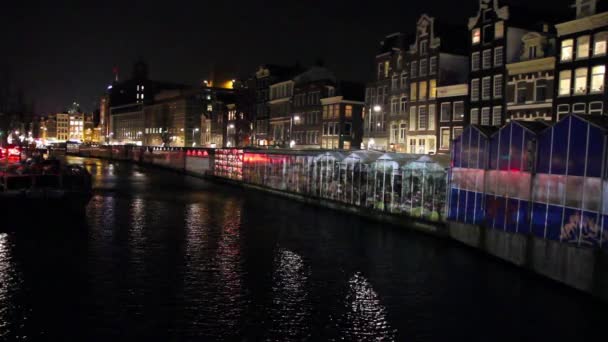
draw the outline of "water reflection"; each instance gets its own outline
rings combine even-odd
[[[8,309],[10,304],[8,296],[8,291],[11,267],[7,244],[7,233],[0,233],[0,337],[5,335],[9,320],[8,319]]]
[[[396,330],[392,329],[388,321],[386,308],[382,304],[377,294],[367,279],[360,272],[352,276],[348,282],[348,290],[345,301],[345,310],[343,315],[338,322],[339,330],[343,330],[344,340],[361,341],[391,341],[395,340]]]
[[[310,336],[309,322],[311,314],[311,308],[307,288],[307,284],[309,276],[309,272],[301,256],[289,250],[281,249],[276,253],[275,264],[275,271],[273,275],[273,285],[272,290],[273,298],[271,311],[272,327],[271,332],[276,335],[289,337],[291,339],[304,339]]]

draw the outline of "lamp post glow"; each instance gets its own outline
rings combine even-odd
[[[193,147],[196,146],[195,137],[195,133],[200,131],[200,129],[198,128],[193,128],[192,135],[192,141],[193,139],[192,145]]]

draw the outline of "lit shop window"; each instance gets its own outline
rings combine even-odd
[[[573,56],[573,41],[572,39],[569,39],[562,41],[561,48],[561,61],[571,61]]]
[[[481,39],[481,32],[479,28],[476,28],[472,30],[472,44],[479,44]]]

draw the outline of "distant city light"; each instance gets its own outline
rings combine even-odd
[[[108,90],[113,88],[113,86],[112,85],[108,85],[107,90],[108,88]]]
[[[382,107],[378,105],[375,105],[373,108],[374,111],[376,112],[380,112],[382,109]]]

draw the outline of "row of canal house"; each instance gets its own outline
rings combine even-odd
[[[480,0],[477,12],[469,19],[465,30],[442,25],[439,20],[428,15],[422,15],[417,22],[415,35],[408,37],[400,33],[390,34],[383,39],[375,59],[376,71],[374,80],[367,85],[363,144],[365,148],[412,153],[449,153],[452,141],[470,124],[499,127],[512,120],[540,121],[553,122],[570,113],[602,115],[606,112],[605,72],[608,32],[608,15],[606,3],[595,0],[576,0],[574,6],[576,14],[575,18],[547,10],[537,14],[527,8],[501,4],[499,0]]]
[[[454,141],[448,205],[448,219],[454,221],[517,234],[531,235],[537,238],[588,247],[608,248],[608,187],[606,172],[606,156],[608,152],[608,116],[581,114],[569,114],[553,125],[540,121],[513,121],[499,129],[475,125],[468,126],[461,136]]]

